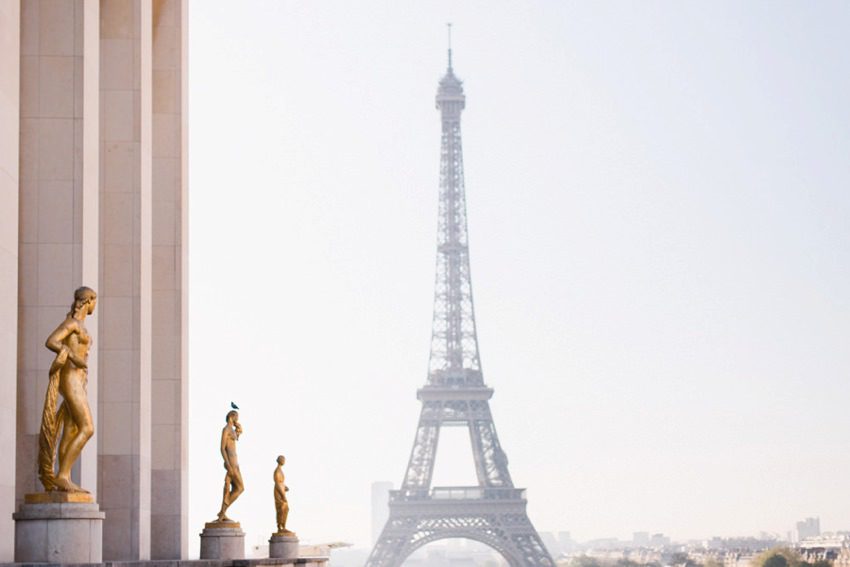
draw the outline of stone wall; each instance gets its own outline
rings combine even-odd
[[[11,513],[26,493],[40,490],[36,472],[37,437],[52,354],[43,346],[47,336],[66,316],[76,287],[86,284],[99,292],[98,309],[85,323],[95,340],[89,358],[88,396],[97,429],[74,472],[75,480],[95,494],[104,511],[104,560],[184,559],[188,549],[186,443],[187,430],[186,301],[186,0],[0,0],[0,210],[6,216],[0,223],[0,316],[7,324],[0,326],[0,404],[7,404],[0,416],[0,452],[9,457],[0,468],[0,561],[12,561],[13,530]]]

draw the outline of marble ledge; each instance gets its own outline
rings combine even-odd
[[[326,567],[329,557],[315,556],[317,557],[301,557],[294,559],[256,558],[232,560],[159,560],[137,561],[106,561],[102,563],[79,563],[73,564],[51,563],[0,563],[0,567],[68,567],[72,565],[76,567],[271,567],[289,565],[301,567]]]

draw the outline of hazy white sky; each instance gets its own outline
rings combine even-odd
[[[231,399],[239,404],[245,433],[238,446],[247,490],[231,510],[255,544],[274,531],[272,473],[278,453],[286,454],[292,527],[306,541],[370,542],[370,482],[402,479],[420,409],[414,392],[426,379],[433,288],[440,125],[433,98],[445,65],[445,22],[454,22],[454,65],[468,95],[463,127],[473,277],[484,380],[497,391],[491,405],[516,485],[528,488],[530,517],[540,531],[569,530],[579,539],[653,531],[681,538],[785,531],[806,515],[819,515],[824,530],[850,529],[850,222],[850,2],[503,2],[411,1],[235,2],[203,0],[190,3],[190,531],[198,533],[219,507],[223,471],[217,443]],[[438,482],[452,484],[473,478],[472,460],[453,430],[438,456]]]

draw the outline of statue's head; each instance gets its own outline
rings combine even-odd
[[[226,422],[230,423],[234,423],[238,421],[238,413],[236,410],[232,410],[227,413],[226,418]]]
[[[92,314],[96,306],[97,294],[93,289],[85,286],[81,286],[75,290],[74,297],[74,302],[71,307],[71,313],[72,315],[83,309],[85,314],[90,315]]]
[[[277,457],[277,463],[278,465],[283,466],[285,463],[285,457],[282,455],[281,455]]]

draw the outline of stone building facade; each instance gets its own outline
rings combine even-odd
[[[75,288],[85,284],[98,292],[98,309],[86,323],[95,341],[90,355],[88,394],[96,425],[95,437],[89,442],[74,473],[81,485],[92,491],[105,514],[103,560],[169,559],[186,558],[188,546],[187,404],[187,0],[0,0],[0,407],[0,562],[13,561],[13,512],[26,493],[40,490],[36,470],[37,437],[52,354],[43,346],[47,336],[66,316]]]

